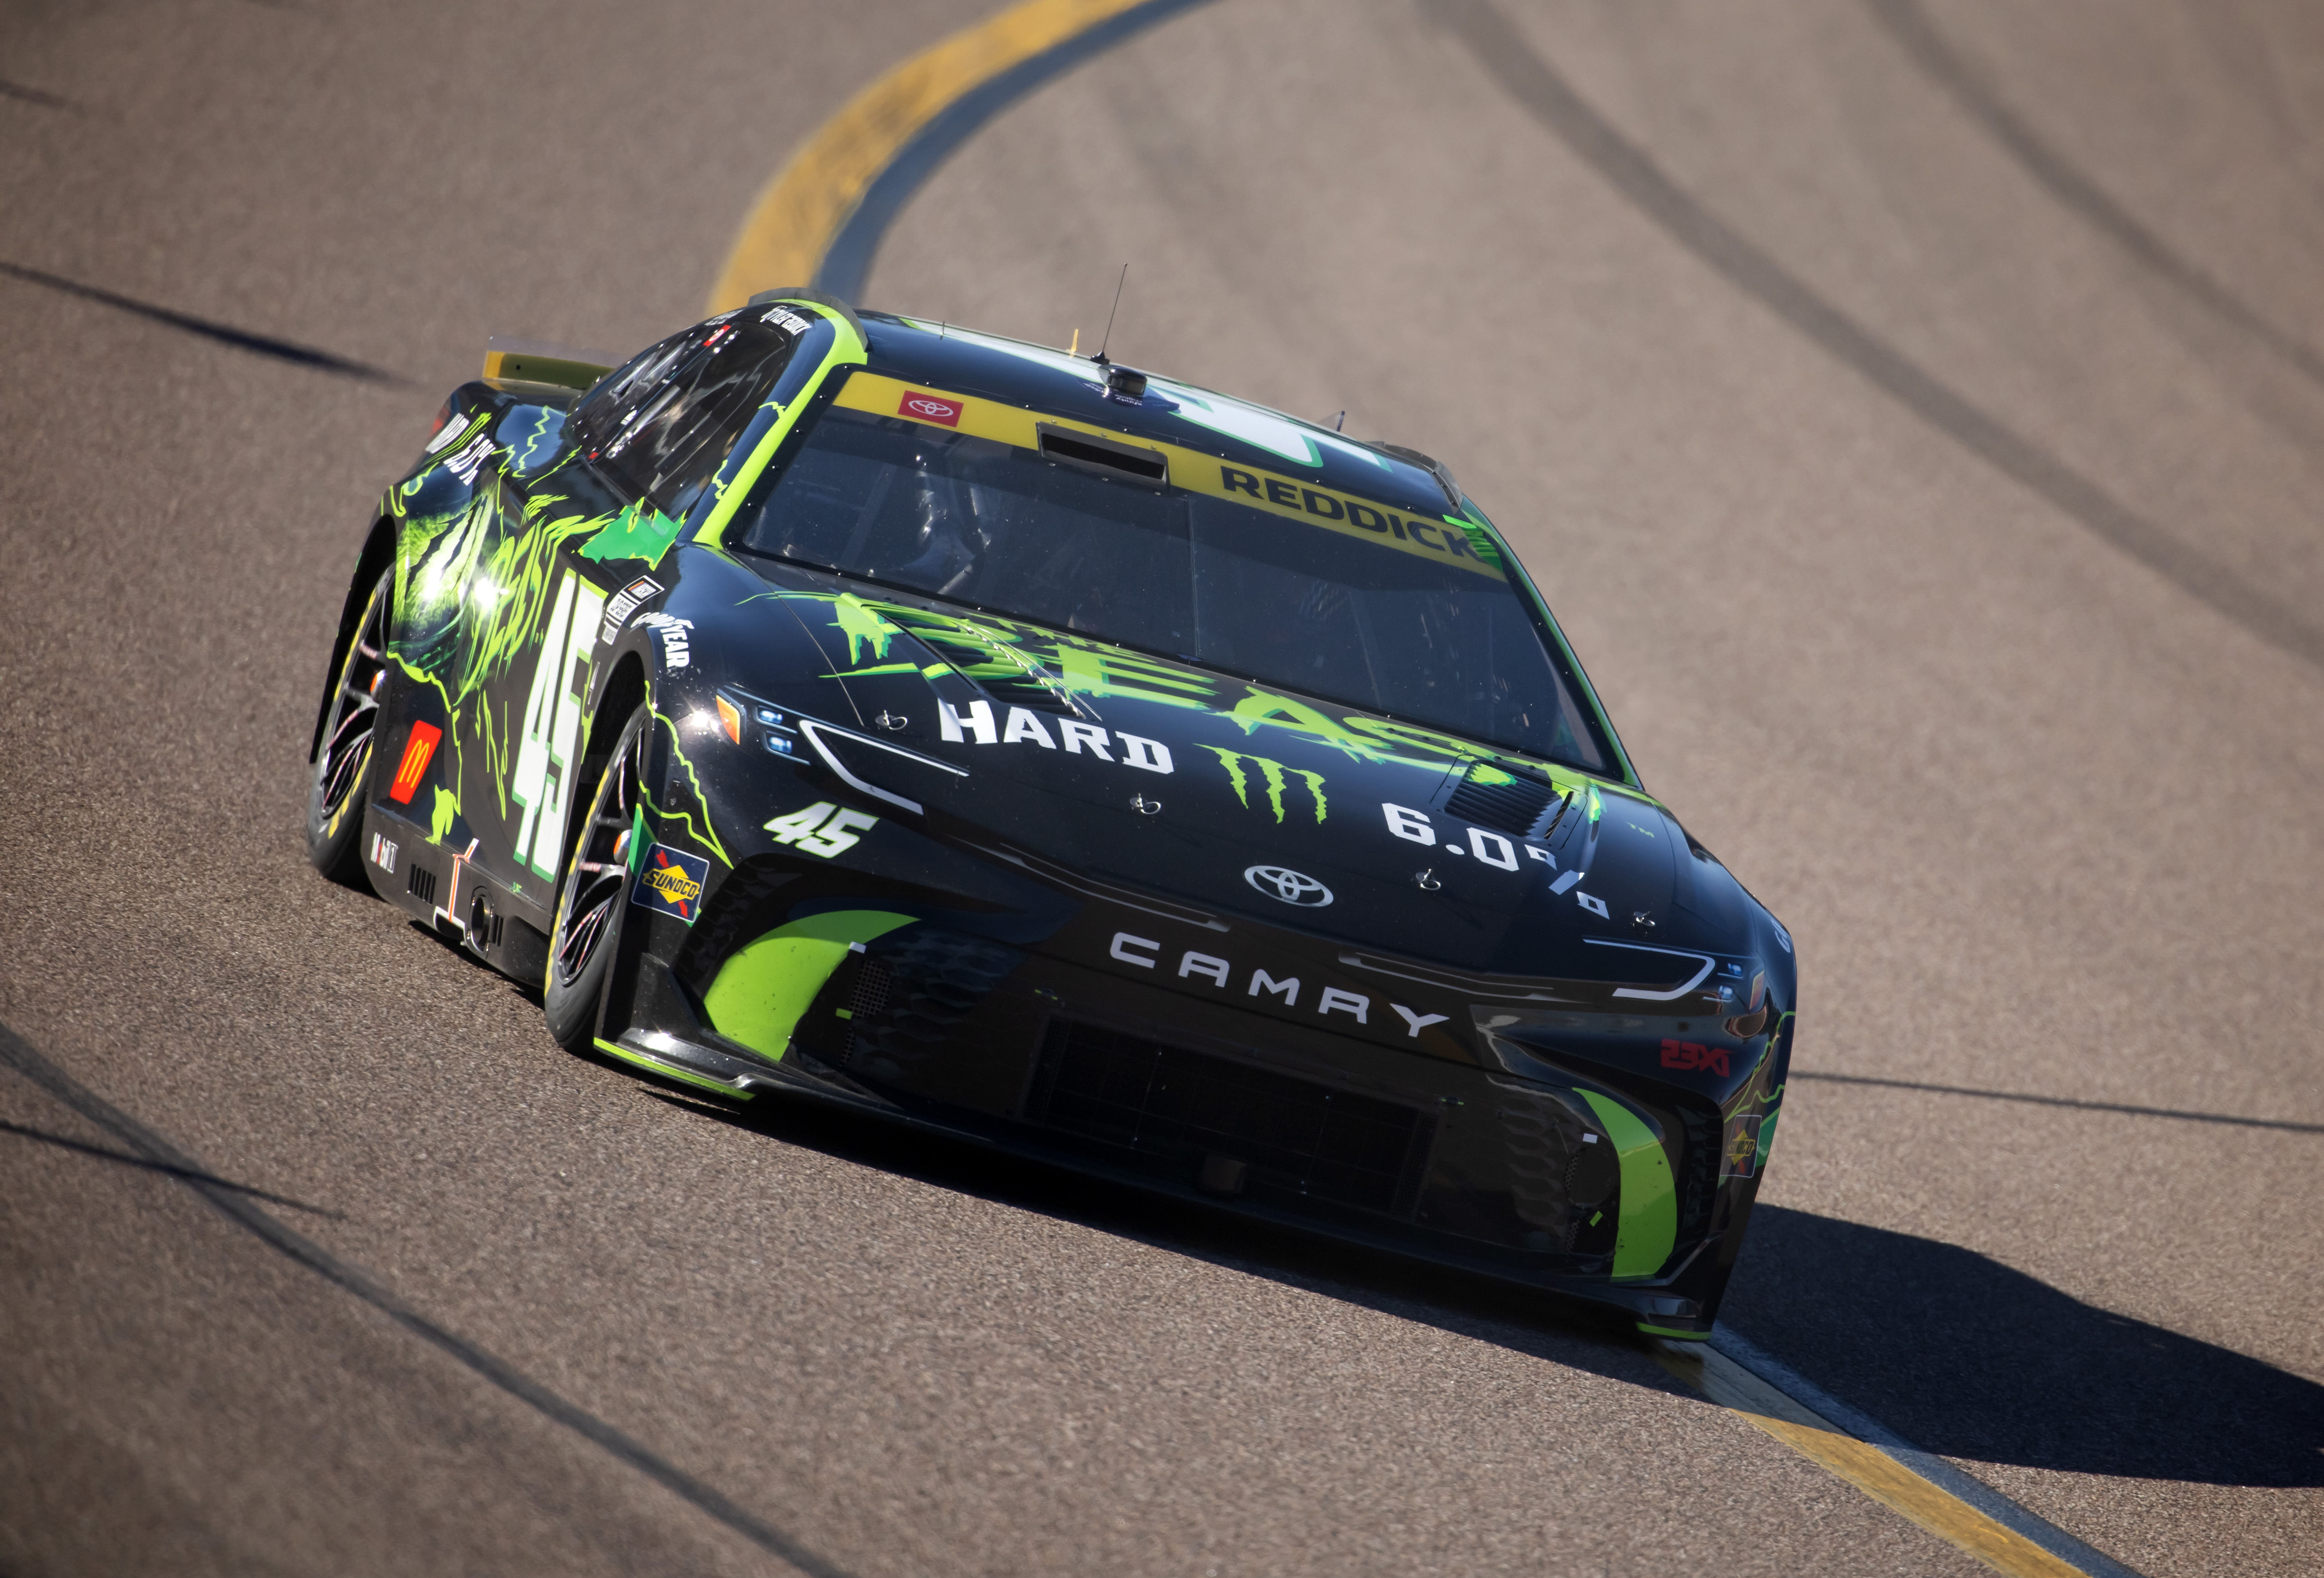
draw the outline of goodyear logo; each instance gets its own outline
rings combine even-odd
[[[1290,769],[1272,760],[1206,744],[1203,748],[1220,758],[1240,802],[1249,808],[1250,779],[1243,764],[1248,763],[1260,774],[1277,824],[1285,821],[1286,793],[1291,778],[1300,780],[1312,804],[1315,823],[1324,822],[1327,809],[1323,775],[1308,770]]]
[[[696,918],[708,875],[708,860],[678,852],[657,843],[649,845],[640,864],[632,892],[632,901],[648,909],[675,916],[689,925]]]
[[[1139,436],[1139,446],[1160,450],[1167,461],[1168,483],[1175,487],[1285,517],[1379,546],[1505,581],[1499,549],[1485,527],[1448,517],[1425,517],[1296,479],[1223,464],[1215,456]],[[928,391],[875,374],[857,373],[842,390],[836,403],[844,408],[929,423],[1038,452],[1037,420],[1113,438],[1107,430],[988,400]]]

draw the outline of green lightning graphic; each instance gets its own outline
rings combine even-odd
[[[847,639],[849,650],[848,661],[851,667],[862,662],[862,649],[869,643],[874,658],[886,659],[892,636],[897,630],[869,604],[851,593],[839,595],[832,604],[836,623]]]
[[[694,765],[682,749],[677,723],[656,709],[651,716],[669,731],[672,754],[692,786],[697,806],[706,808],[698,825],[691,812],[672,810],[648,802],[657,819],[681,824],[699,844],[714,852],[721,863],[731,868],[734,864],[710,826],[706,812],[707,801]]]

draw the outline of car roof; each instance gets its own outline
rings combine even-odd
[[[860,315],[869,339],[868,371],[945,392],[997,401],[1109,429],[1130,438],[1173,444],[1264,471],[1301,477],[1430,518],[1446,515],[1449,499],[1432,472],[1314,423],[1150,372],[1145,394],[1133,401],[1107,392],[1104,367],[1086,356],[933,321],[866,310]]]

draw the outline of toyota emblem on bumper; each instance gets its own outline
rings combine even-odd
[[[1289,904],[1305,907],[1321,907],[1333,903],[1333,894],[1324,884],[1302,873],[1279,866],[1260,864],[1247,868],[1244,873],[1246,882],[1259,891]]]

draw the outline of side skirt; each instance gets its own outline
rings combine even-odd
[[[548,963],[547,918],[534,903],[512,894],[460,854],[435,844],[424,828],[374,802],[366,807],[360,846],[366,877],[379,898],[524,986],[539,991]]]

